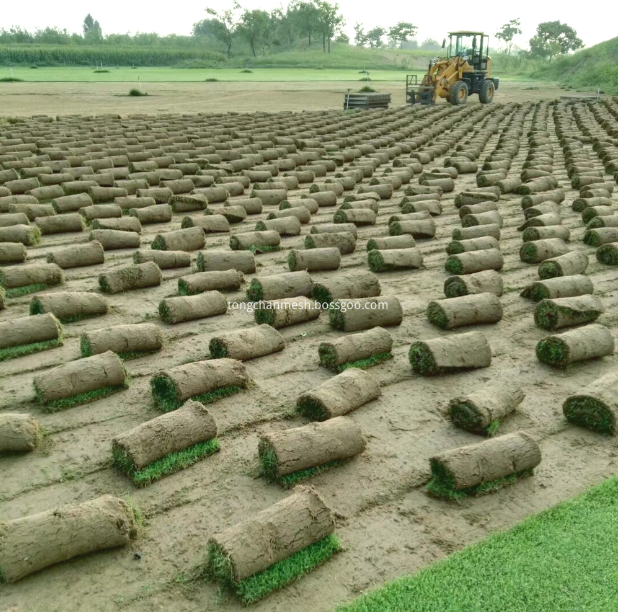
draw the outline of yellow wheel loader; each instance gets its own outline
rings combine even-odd
[[[437,98],[446,98],[453,106],[466,104],[469,94],[478,94],[481,103],[490,103],[499,85],[499,79],[492,77],[492,61],[488,54],[489,46],[489,36],[481,32],[459,31],[449,33],[449,43],[446,58],[436,58],[429,63],[429,67],[420,84],[416,86],[416,75],[408,75],[406,79],[406,101],[411,104],[434,104]],[[442,48],[446,48],[446,38],[442,44]]]

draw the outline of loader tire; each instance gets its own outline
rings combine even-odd
[[[460,80],[455,83],[451,88],[449,92],[449,100],[451,104],[456,105],[465,105],[467,101],[468,97],[468,87],[464,80]]]
[[[494,96],[495,90],[495,83],[491,80],[484,80],[481,84],[479,90],[479,99],[482,104],[487,104],[492,102]]]

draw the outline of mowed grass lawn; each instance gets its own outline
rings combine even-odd
[[[340,81],[361,82],[366,76],[358,70],[345,69],[277,68],[254,68],[248,73],[239,68],[229,69],[186,69],[162,67],[116,68],[102,68],[110,72],[95,72],[95,68],[77,67],[42,67],[35,69],[25,66],[12,67],[0,66],[0,78],[13,76],[27,82],[121,82],[136,83],[138,79],[142,82],[202,82],[208,79],[215,79],[226,82],[299,82]],[[405,82],[406,74],[422,74],[413,70],[392,69],[394,70],[369,70],[369,78],[373,81],[392,81]]]
[[[528,519],[507,532],[495,535],[413,575],[399,579],[340,608],[336,612],[616,612],[618,608],[618,477],[614,477],[584,494]]]

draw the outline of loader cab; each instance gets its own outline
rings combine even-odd
[[[460,57],[467,60],[470,66],[476,71],[486,71],[488,67],[489,36],[481,32],[459,31],[449,33],[449,40],[447,58]]]

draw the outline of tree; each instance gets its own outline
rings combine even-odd
[[[383,44],[382,37],[387,33],[385,29],[379,26],[373,28],[366,33],[366,41],[371,48],[380,48]]]
[[[440,43],[436,39],[430,38],[426,38],[421,44],[419,48],[423,50],[439,51],[443,48]]]
[[[270,28],[270,16],[268,12],[260,9],[254,10],[244,10],[237,28],[240,35],[246,40],[250,47],[254,57],[257,56],[256,49],[263,48],[267,34]]]
[[[230,57],[232,44],[238,28],[238,12],[241,8],[238,2],[234,2],[233,8],[218,12],[211,8],[207,8],[206,12],[213,18],[209,20],[209,26],[214,37],[225,45],[228,57]]]
[[[575,30],[566,24],[563,24],[559,21],[554,21],[540,23],[537,27],[537,32],[535,36],[530,39],[530,55],[533,57],[548,58],[551,62],[554,56],[576,50],[584,46],[582,40],[578,38]]]
[[[335,34],[345,23],[343,16],[339,12],[339,4],[332,4],[325,0],[314,0],[314,4],[317,10],[317,22],[318,30],[322,36],[323,51],[330,53],[331,41]]]
[[[350,40],[349,36],[345,33],[340,31],[335,39],[335,42],[339,43],[350,44]]]
[[[522,30],[520,29],[521,23],[519,18],[510,20],[510,21],[502,26],[500,30],[495,34],[496,38],[500,39],[504,42],[507,47],[508,52],[510,55],[512,47],[513,43],[512,43],[514,36],[522,33]]]
[[[362,24],[357,22],[354,26],[354,34],[355,32],[354,39],[355,45],[359,46],[363,46],[367,43],[367,39]]]
[[[397,43],[402,50],[404,44],[409,38],[413,38],[418,28],[409,22],[400,21],[393,26],[389,28],[388,33],[389,38]]]
[[[98,21],[94,20],[90,13],[85,18],[83,23],[83,27],[84,39],[88,40],[92,42],[97,42],[103,39],[102,29]]]
[[[319,31],[318,16],[319,11],[315,5],[311,2],[300,0],[294,0],[290,6],[292,18],[296,29],[301,35],[307,37],[309,47],[311,47],[313,34]]]

